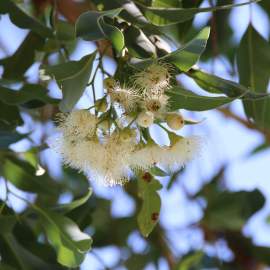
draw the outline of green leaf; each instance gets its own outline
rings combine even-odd
[[[247,192],[245,191],[233,192],[224,191],[215,193],[215,196],[211,195],[207,197],[208,204],[205,210],[205,214],[202,223],[206,225],[209,229],[220,230],[226,229],[231,230],[240,231],[247,221],[252,215],[263,207],[265,200],[263,196],[259,190],[255,189],[254,191]]]
[[[64,112],[70,111],[75,105],[78,101],[82,95],[89,81],[91,73],[94,60],[96,56],[96,52],[85,56],[78,61],[70,61],[65,63],[52,66],[45,66],[43,67],[47,75],[54,77],[63,93],[63,98],[59,105],[60,110]]]
[[[74,25],[68,22],[62,20],[58,20],[56,24],[56,37],[58,41],[65,42],[74,41],[76,37],[75,29]]]
[[[214,93],[218,94],[222,93],[228,96],[229,97],[238,97],[242,96],[246,99],[262,99],[268,96],[267,94],[261,93],[254,93],[244,86],[238,83],[228,80],[222,78],[208,73],[200,69],[191,69],[187,74],[186,72],[187,75],[194,79],[199,86],[206,91],[210,93]]]
[[[27,134],[20,134],[14,131],[15,132],[9,131],[4,131],[0,130],[0,150],[7,149],[8,149],[10,145],[19,141],[27,136]]]
[[[239,72],[240,83],[244,85],[256,93],[266,93],[269,81],[270,75],[270,68],[269,64],[270,60],[270,46],[267,40],[266,40],[250,25],[247,30],[242,39],[238,50],[237,59],[238,70]],[[270,98],[268,97],[267,99],[256,101],[244,101],[245,111],[248,117],[254,120],[257,124],[263,128],[270,128]]]
[[[40,207],[35,206],[35,210],[39,215],[41,220],[41,224],[43,227],[47,237],[50,242],[56,251],[57,255],[57,260],[59,263],[68,267],[78,267],[82,262],[86,254],[91,248],[92,240],[90,236],[80,231],[79,227],[71,220],[68,218]]]
[[[93,189],[89,188],[88,192],[82,197],[79,199],[75,200],[70,203],[59,205],[53,208],[53,210],[58,211],[65,214],[65,213],[69,212],[78,207],[86,203],[92,194],[92,190]]]
[[[14,90],[0,85],[0,100],[5,103],[11,105],[19,105],[30,108],[35,108],[40,107],[48,103],[53,104],[57,103],[58,101],[59,100],[55,99],[52,98],[47,95],[48,90],[42,86],[37,84],[26,84],[19,90]]]
[[[58,192],[56,188],[56,184],[49,180],[49,175],[45,174],[41,176],[35,176],[36,171],[34,167],[33,167],[28,163],[22,160],[17,159],[11,156],[7,156],[4,160],[1,165],[1,171],[2,176],[14,185],[19,189],[25,191],[50,195],[53,195]]]
[[[30,29],[37,34],[43,37],[51,37],[54,35],[53,34],[52,30],[48,28],[44,25],[35,19],[35,18],[31,17],[27,14],[20,8],[14,3],[10,0],[3,0],[5,1],[0,1],[0,14],[4,14],[8,13],[11,20],[14,24],[21,28],[26,29]]]
[[[239,4],[235,4],[219,6],[206,8],[164,8],[148,7],[144,5],[137,1],[136,2],[136,3],[140,8],[143,12],[145,16],[149,21],[155,25],[162,26],[173,24],[186,21],[189,20],[199,13],[219,10],[230,9],[234,7],[237,7],[260,1],[261,0],[252,0]]]
[[[126,28],[124,34],[125,39],[125,43],[127,48],[130,55],[137,58],[148,58],[156,55],[156,49],[155,47],[143,32],[142,30],[135,26],[132,25]]]
[[[199,34],[193,39],[185,45],[179,49],[161,58],[163,60],[169,63],[171,63],[181,70],[187,72],[191,67],[197,63],[200,57],[206,46],[208,38],[209,38],[210,31],[210,27],[205,27],[205,28],[201,30]]]
[[[171,53],[157,59],[150,59],[142,61],[133,65],[135,68],[142,69],[149,65],[158,60],[158,61],[170,63],[177,67],[179,69],[186,72],[194,65],[196,64],[205,48],[210,33],[210,29],[209,27],[205,27],[205,28],[201,30],[197,36],[185,45],[182,47]]]
[[[14,227],[18,220],[16,216],[14,215],[0,215],[0,234],[2,234],[4,235],[8,233],[11,233]]]
[[[229,103],[233,101],[234,99],[235,98],[221,97],[215,97],[201,96],[194,93],[179,86],[177,86],[170,88],[166,93],[169,97],[169,102],[170,110],[173,111],[180,109],[184,109],[194,111],[203,111],[213,109]]]
[[[15,268],[16,269],[25,270],[46,269],[59,269],[59,267],[53,268],[52,267],[52,265],[47,264],[46,258],[45,257],[43,261],[40,257],[38,257],[34,254],[28,249],[23,246],[11,233],[7,233],[7,234],[0,236],[1,262],[5,263]],[[0,269],[2,269],[2,266],[0,262]]]
[[[159,214],[161,206],[161,200],[159,194],[156,192],[162,188],[162,186],[159,181],[151,177],[151,179],[145,180],[143,177],[138,179],[138,195],[142,200],[142,206],[138,215],[137,219],[140,231],[144,237],[148,237],[149,235],[152,231],[157,223],[159,218]]]
[[[22,125],[23,123],[23,121],[20,115],[18,108],[15,106],[11,106],[4,103],[0,101],[0,130],[11,131],[15,130],[16,127]],[[0,90],[1,92],[1,88]]]
[[[124,45],[124,37],[121,31],[116,27],[110,24],[105,21],[106,17],[113,18],[117,16],[123,9],[119,8],[118,9],[108,10],[103,12],[93,11],[88,11],[80,15],[80,16],[76,22],[76,35],[83,38],[83,39],[91,41],[98,40],[106,38],[111,41],[115,49],[119,52],[123,49]]]
[[[33,32],[30,32],[26,37],[14,54],[11,56],[0,60],[0,66],[1,64],[4,68],[3,78],[19,80],[22,79],[24,74],[27,70],[33,63],[35,59],[35,50],[39,50],[43,47],[44,43],[44,38],[38,35]]]

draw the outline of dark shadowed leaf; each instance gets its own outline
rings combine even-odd
[[[92,71],[92,67],[96,56],[96,52],[85,56],[78,61],[70,61],[62,64],[51,66],[47,66],[43,67],[48,75],[52,77],[57,81],[58,85],[63,92],[63,98],[60,102],[59,107],[61,111],[66,112],[70,111],[75,105],[78,101],[82,95],[89,81],[90,76]]]
[[[5,103],[11,105],[19,105],[30,108],[35,108],[40,107],[46,104],[47,103],[52,104],[56,104],[60,100],[54,99],[52,98],[47,95],[48,94],[48,90],[44,87],[40,85],[36,84],[26,84],[19,90],[14,90],[0,85],[0,100]]]
[[[197,14],[202,12],[206,12],[225,9],[230,9],[233,7],[235,7],[249,4],[253,2],[257,2],[261,0],[251,0],[240,4],[219,6],[206,8],[164,8],[148,7],[144,5],[139,2],[136,2],[140,8],[143,12],[146,18],[150,21],[155,25],[161,26],[173,24],[186,21],[191,19],[192,18]]]
[[[52,195],[58,192],[56,184],[52,182],[47,174],[40,176],[36,176],[36,172],[35,168],[31,166],[28,162],[21,160],[11,156],[5,157],[2,163],[1,172],[2,176],[9,181],[18,188],[25,191],[44,194],[50,194]]]
[[[166,93],[169,97],[170,110],[173,111],[180,109],[185,109],[193,111],[201,111],[213,109],[229,103],[233,101],[234,99],[235,98],[221,97],[215,97],[201,96],[194,93],[179,86],[175,86],[175,87],[170,88]]]
[[[204,71],[200,69],[192,69],[186,74],[191,77],[192,77],[201,88],[210,93],[215,93],[219,94],[222,93],[228,96],[229,97],[243,97],[246,99],[262,99],[267,97],[268,95],[264,93],[255,93],[251,91],[250,90],[250,89],[244,86],[233,81],[228,80],[211,74]]]
[[[233,192],[224,191],[216,192],[216,195],[206,198],[208,203],[202,223],[211,229],[220,230],[224,229],[240,231],[247,221],[252,215],[263,207],[265,200],[263,195],[259,190],[255,189],[254,191],[245,191]]]
[[[193,39],[185,45],[182,47],[171,53],[157,59],[150,59],[142,61],[134,65],[135,68],[142,69],[156,61],[166,62],[172,64],[182,71],[188,71],[192,66],[196,64],[204,50],[209,36],[210,31],[210,27],[206,27]]]
[[[52,30],[48,28],[43,24],[34,18],[32,17],[27,14],[12,1],[10,0],[3,0],[5,1],[0,1],[0,14],[4,14],[8,13],[11,20],[14,24],[21,28],[25,29],[29,29],[43,37],[49,37],[53,36],[53,34]]]
[[[33,32],[30,32],[26,37],[14,54],[11,56],[0,60],[0,66],[1,64],[4,68],[3,78],[18,80],[22,79],[24,74],[30,66],[34,63],[35,57],[35,51],[41,49],[44,44],[44,38]]]
[[[18,108],[15,106],[11,106],[0,101],[0,130],[10,131],[14,131],[16,127],[22,125],[23,123],[23,121],[20,115]],[[1,92],[1,88],[0,90]]]
[[[8,149],[10,145],[19,141],[27,136],[27,134],[20,134],[15,131],[4,131],[0,130],[0,150],[7,149]]]
[[[237,61],[238,69],[239,73],[240,83],[244,85],[256,93],[266,93],[269,81],[270,75],[270,68],[269,64],[270,60],[270,46],[267,40],[266,40],[250,25],[247,30],[242,39],[238,50]],[[270,128],[270,98],[265,98],[267,99],[256,101],[244,101],[244,105],[247,116],[255,121],[259,126],[264,127]]]
[[[103,38],[109,39],[112,43],[115,49],[119,52],[123,49],[124,45],[124,37],[121,31],[116,27],[106,22],[105,19],[106,17],[113,18],[117,16],[122,10],[121,8],[117,9],[109,10],[103,12],[93,11],[88,11],[82,14],[78,19],[76,23],[76,35],[83,38],[83,39],[92,41],[96,40],[105,39]]]

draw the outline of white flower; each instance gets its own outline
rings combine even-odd
[[[183,166],[188,162],[192,160],[195,156],[199,154],[201,149],[202,140],[201,138],[196,136],[191,136],[193,137],[186,137],[188,138],[181,137],[177,137],[177,139],[173,142],[171,146],[163,148],[163,150],[159,158],[161,164],[168,167],[172,168],[175,166]]]
[[[179,113],[169,113],[167,114],[165,119],[167,124],[170,128],[174,130],[178,130],[180,129],[184,126],[185,122],[183,116]]]
[[[136,120],[137,124],[142,127],[146,128],[153,124],[154,120],[154,114],[150,111],[147,111],[143,112],[139,113],[139,114]]]
[[[109,94],[111,98],[112,102],[115,102],[119,104],[126,112],[130,112],[136,109],[137,105],[138,102],[140,98],[137,93],[136,89],[130,88],[126,88],[124,87],[122,88],[118,86],[114,88]]]
[[[143,101],[142,104],[142,105],[145,109],[154,113],[165,112],[168,102],[168,98],[165,94],[162,94],[158,95],[153,95],[145,96]]]
[[[129,163],[132,168],[139,169],[148,169],[156,164],[160,164],[167,167],[172,168],[176,166],[184,166],[187,162],[191,160],[199,153],[201,146],[201,139],[198,137],[191,137],[189,138],[178,138],[172,146],[164,146],[162,147],[153,143],[144,146],[139,149],[133,151],[132,155],[130,157]]]
[[[58,127],[59,131],[68,139],[72,141],[77,141],[86,138],[90,138],[94,136],[95,135],[96,127],[98,120],[96,116],[92,115],[89,111],[85,110],[77,110],[67,114],[59,114],[58,117],[59,126]]]
[[[163,93],[165,89],[169,86],[170,81],[170,77],[169,66],[165,64],[152,64],[144,70],[134,75],[134,85],[145,92],[151,93],[154,94]]]

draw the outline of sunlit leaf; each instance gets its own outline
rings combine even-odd
[[[55,249],[57,254],[57,260],[59,263],[68,267],[76,267],[80,265],[84,259],[85,255],[89,251],[91,247],[92,241],[91,237],[85,233],[81,232],[78,226],[73,221],[66,217],[56,213],[40,207],[35,207],[36,212],[40,215],[41,223],[50,242]]]
[[[154,228],[157,223],[159,218],[159,214],[161,206],[161,200],[159,194],[156,192],[163,187],[162,186],[159,181],[155,180],[152,176],[147,174],[148,176],[144,175],[138,179],[138,195],[142,200],[142,206],[139,213],[137,218],[140,231],[144,237],[148,237],[151,232]]]

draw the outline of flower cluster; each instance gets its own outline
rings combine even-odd
[[[104,84],[108,94],[95,103],[95,115],[88,110],[76,110],[67,114],[61,114],[58,118],[58,127],[59,135],[51,146],[62,155],[65,164],[83,172],[88,176],[108,186],[125,183],[136,169],[147,170],[156,165],[162,165],[167,167],[182,166],[194,157],[200,147],[200,139],[196,137],[184,138],[168,130],[171,141],[170,146],[160,146],[153,141],[149,134],[146,136],[144,130],[155,122],[160,123],[165,122],[173,130],[181,129],[185,125],[185,120],[179,112],[168,112],[168,98],[165,91],[170,85],[170,66],[159,64],[153,64],[146,69],[132,76],[133,86],[122,86],[112,78],[105,79]]]

